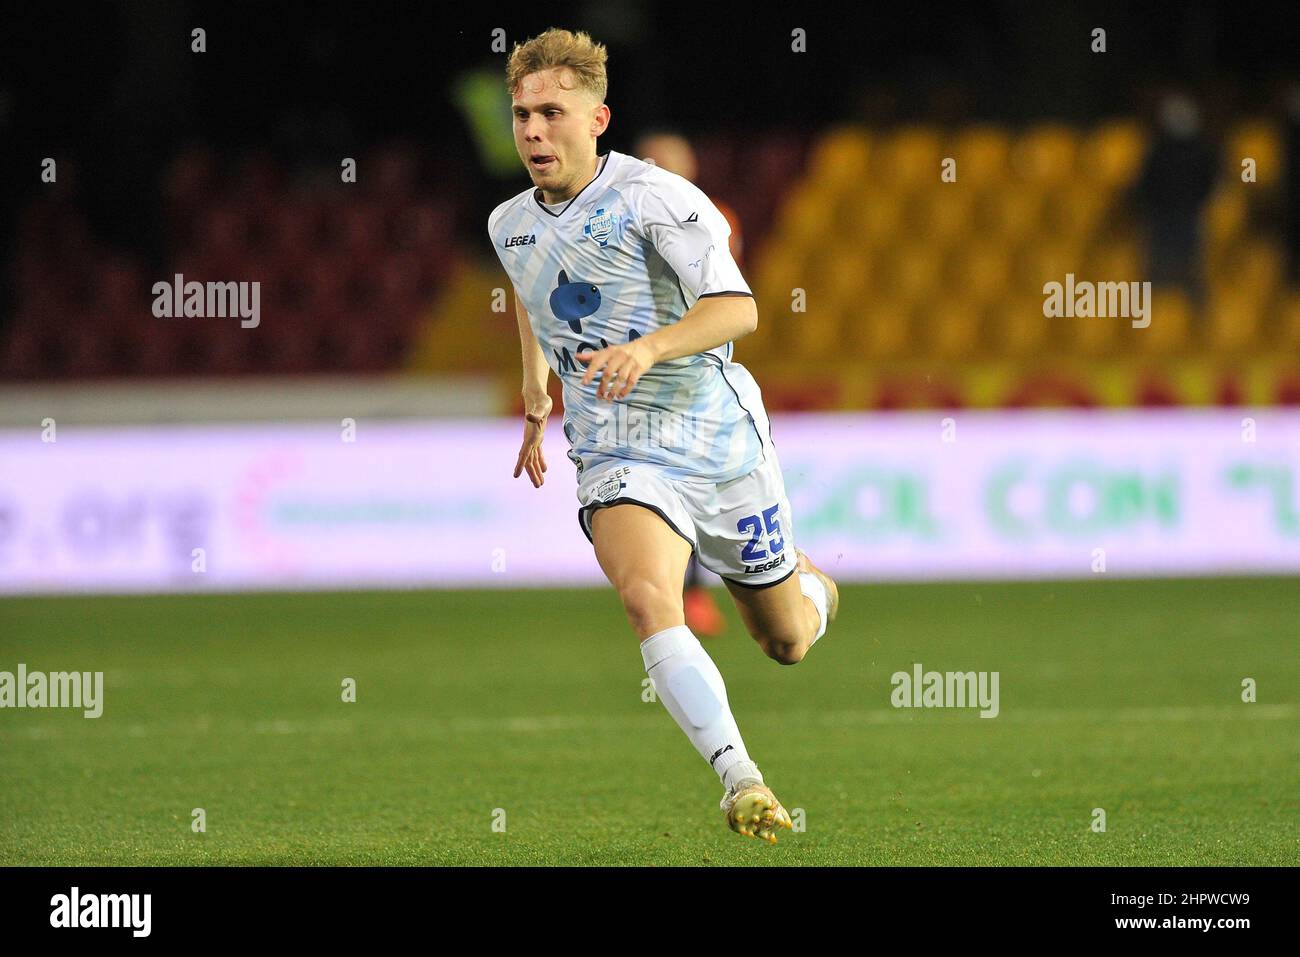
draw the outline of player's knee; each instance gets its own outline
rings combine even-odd
[[[806,646],[798,640],[785,640],[779,637],[766,637],[759,642],[768,656],[779,663],[785,665],[791,665],[799,663],[803,658],[806,651]]]
[[[661,627],[669,627],[666,621],[680,617],[681,594],[678,589],[675,599],[673,590],[662,584],[646,578],[638,578],[623,584],[618,591],[631,625],[639,634],[648,635]]]

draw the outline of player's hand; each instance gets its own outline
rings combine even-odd
[[[534,404],[525,412],[524,437],[514,471],[513,477],[518,478],[522,470],[526,470],[535,487],[541,487],[544,481],[543,474],[547,469],[542,447],[543,435],[547,418],[553,406],[553,400],[547,395],[544,400]]]
[[[627,343],[611,346],[597,351],[585,350],[576,353],[576,359],[589,364],[582,381],[584,385],[590,383],[597,373],[602,373],[597,390],[598,398],[614,400],[626,397],[645,371],[654,364],[654,357],[650,347],[639,338]]]

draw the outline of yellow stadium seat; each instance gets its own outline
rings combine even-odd
[[[976,126],[966,128],[956,135],[946,153],[956,160],[957,183],[981,189],[989,188],[1005,181],[1009,175],[1010,137],[1004,128],[993,126]]]
[[[842,326],[846,349],[850,356],[879,360],[897,358],[905,354],[912,343],[913,317],[911,308],[897,300],[873,296],[845,313]]]
[[[1144,130],[1134,121],[1117,121],[1102,124],[1092,130],[1083,140],[1079,160],[1079,172],[1108,191],[1113,191],[1126,188],[1136,180],[1146,149],[1147,136]]]
[[[1018,178],[1052,187],[1068,181],[1075,172],[1079,138],[1075,130],[1059,124],[1044,124],[1033,128],[1014,141],[1011,152],[1011,167]]]
[[[807,273],[806,263],[815,252],[811,247],[800,247],[774,238],[766,244],[757,262],[755,272],[757,286],[765,295],[789,301],[792,289],[802,284]]]
[[[783,356],[791,356],[799,359],[824,361],[835,357],[842,350],[841,325],[846,305],[809,297],[807,312],[789,314],[780,331],[778,342]]]
[[[835,129],[822,136],[814,148],[808,166],[807,178],[813,182],[826,185],[835,193],[841,195],[859,188],[869,169],[872,150],[871,133],[863,126],[843,126]]]
[[[905,209],[905,222],[909,236],[942,246],[947,246],[967,236],[971,231],[974,214],[975,191],[964,184],[938,184],[918,190],[907,203]]]
[[[890,246],[897,243],[903,230],[904,202],[900,193],[867,191],[860,195],[859,201],[847,209],[853,221],[850,234],[864,237],[872,247]]]
[[[815,250],[794,247],[769,240],[758,260],[753,286],[759,310],[759,323],[755,332],[746,337],[746,350],[752,354],[766,356],[778,351],[776,330],[790,316],[795,288],[803,288],[809,271],[808,262]]]
[[[884,136],[873,156],[873,186],[882,184],[905,190],[919,184],[938,182],[941,171],[940,139],[937,130],[927,126],[906,126],[898,129]]]
[[[1142,251],[1133,240],[1110,240],[1095,244],[1086,260],[1083,276],[1075,278],[1082,278],[1097,282],[1141,281],[1144,262]]]
[[[989,337],[998,354],[1019,357],[1044,354],[1049,343],[1053,322],[1064,321],[1046,318],[1043,313],[1043,301],[1041,297],[1013,296],[990,308]]]
[[[1032,241],[1022,248],[1017,259],[1016,281],[1020,284],[1019,288],[1027,295],[1041,295],[1044,284],[1051,282],[1066,283],[1068,274],[1073,273],[1076,281],[1091,278],[1084,275],[1085,261],[1081,244],[1065,241],[1055,241],[1046,239],[1042,241]]]
[[[1300,290],[1292,290],[1283,299],[1280,305],[1276,334],[1270,344],[1284,351],[1291,352],[1300,351]]]
[[[1056,238],[1070,240],[1081,243],[1087,243],[1097,234],[1109,204],[1109,198],[1091,182],[1075,178],[1068,182],[1058,185],[1044,199],[1044,229]]]
[[[1260,300],[1273,297],[1282,281],[1283,267],[1283,254],[1277,243],[1264,239],[1253,239],[1239,245],[1230,258],[1229,273],[1235,286],[1242,291]]]
[[[1236,242],[1246,230],[1248,207],[1243,185],[1230,183],[1217,189],[1206,204],[1202,214],[1204,233],[1208,248],[1217,250]]]
[[[869,254],[859,248],[817,247],[813,252],[806,266],[806,275],[802,277],[802,284],[806,287],[810,306],[821,308],[836,308],[856,300],[860,301],[867,290],[871,264]]]
[[[1133,328],[1129,323],[1123,324],[1121,343],[1132,343],[1144,353],[1164,354],[1187,352],[1192,346],[1192,305],[1185,291],[1176,287],[1158,287],[1153,290],[1149,308],[1150,325],[1144,328]]]
[[[939,283],[943,262],[939,251],[924,243],[914,241],[895,245],[880,252],[873,266],[871,293],[877,294],[881,292],[910,304],[926,300],[934,296]]]
[[[1235,127],[1229,136],[1224,154],[1225,176],[1230,182],[1242,183],[1242,161],[1247,158],[1255,159],[1256,184],[1270,186],[1278,182],[1284,158],[1279,133],[1276,127],[1264,120],[1253,120],[1242,123]]]
[[[925,309],[918,323],[921,346],[927,355],[948,359],[968,358],[979,351],[984,344],[981,340],[982,328],[982,310],[967,304],[940,299]]]
[[[985,195],[978,204],[976,228],[983,235],[1009,243],[1016,244],[1036,231],[1040,225],[1043,203],[1043,194],[1034,188],[1023,186],[1004,188]]]
[[[833,228],[836,207],[829,195],[811,189],[805,180],[793,189],[777,215],[776,232],[792,244],[799,245],[817,242],[829,230]]]
[[[1058,323],[1063,352],[1067,354],[1094,357],[1109,355],[1118,350],[1125,330],[1132,330],[1131,321],[1120,317],[1093,317],[1057,318],[1051,321]]]
[[[1212,290],[1206,311],[1207,327],[1207,347],[1216,352],[1239,352],[1249,349],[1257,343],[1262,315],[1261,300],[1250,291],[1232,286]]]
[[[985,305],[1004,297],[1011,284],[1012,270],[1012,257],[1008,247],[992,242],[975,242],[966,244],[954,250],[949,265],[950,288],[964,301],[976,305]]]

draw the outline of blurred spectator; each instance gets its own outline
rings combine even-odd
[[[1180,285],[1195,293],[1201,246],[1201,211],[1214,185],[1218,166],[1217,150],[1203,135],[1198,107],[1187,95],[1177,93],[1166,96],[1160,107],[1158,132],[1146,157],[1135,188],[1134,200],[1147,225],[1150,260],[1150,280],[1157,285]]]

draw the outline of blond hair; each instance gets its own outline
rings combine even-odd
[[[606,47],[596,42],[585,32],[573,32],[559,28],[551,28],[523,43],[516,43],[508,59],[506,67],[506,83],[508,91],[513,96],[523,78],[533,73],[550,69],[564,67],[572,71],[575,81],[573,86],[564,86],[562,73],[557,80],[562,89],[580,88],[593,96],[597,104],[604,103],[607,91],[606,63],[608,55]]]

